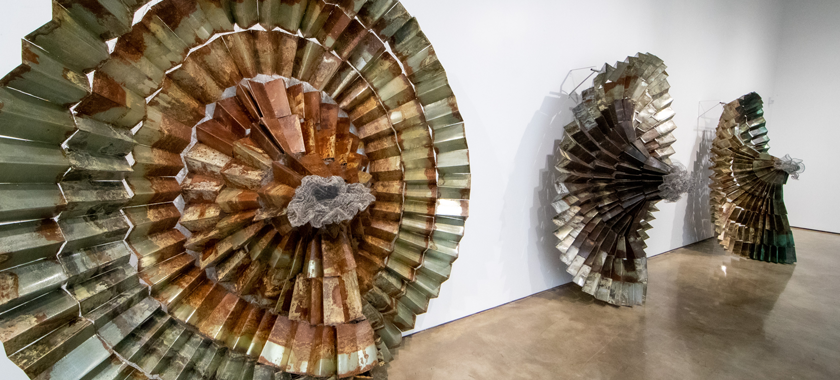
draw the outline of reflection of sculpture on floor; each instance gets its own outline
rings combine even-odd
[[[675,201],[693,182],[685,169],[667,158],[675,153],[671,146],[675,141],[672,132],[675,128],[665,64],[656,56],[640,53],[614,66],[606,65],[594,79],[593,87],[583,92],[583,102],[574,108],[575,120],[565,127],[565,137],[558,147],[556,168],[559,172],[556,183],[558,196],[553,204],[558,214],[554,219],[558,228],[555,234],[560,241],[557,247],[575,283],[597,299],[616,305],[642,305],[646,299],[647,267],[644,241],[658,201],[664,199]]]
[[[717,128],[717,134],[711,149],[712,177],[710,202],[712,218],[719,242],[730,252],[756,260],[790,264],[796,262],[795,248],[783,197],[783,187],[789,176],[795,179],[806,169],[801,160],[793,159],[787,155],[781,159],[768,154],[769,142],[761,97],[755,93],[750,93],[726,105]]]
[[[469,208],[470,168],[463,120],[443,66],[418,23],[398,1],[272,0],[268,1],[164,0],[140,10],[149,0],[64,0],[53,3],[53,20],[25,38],[22,64],[0,82],[0,337],[9,358],[34,379],[254,379],[369,378],[394,356],[392,352],[447,279],[458,252]]]

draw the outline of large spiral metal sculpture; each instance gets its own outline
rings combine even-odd
[[[54,3],[52,20],[23,39],[23,63],[3,79],[0,91],[0,299],[0,338],[10,359],[34,379],[224,379],[371,378],[392,352],[449,276],[467,218],[470,185],[469,160],[463,122],[443,67],[415,18],[396,0],[166,0],[150,5],[134,0],[59,0]]]
[[[647,261],[644,243],[658,200],[672,198],[687,190],[686,172],[668,158],[675,153],[672,145],[676,140],[671,133],[676,129],[664,62],[654,55],[640,53],[613,66],[607,65],[595,77],[592,88],[583,91],[583,102],[573,109],[574,121],[565,126],[565,134],[556,153],[558,171],[556,181],[558,195],[553,204],[558,215],[554,219],[561,258],[576,284],[585,292],[604,302],[625,306],[641,305],[645,302],[647,282]]]
[[[776,263],[791,264],[796,262],[795,245],[784,202],[783,187],[790,176],[796,178],[805,168],[801,160],[792,159],[788,156],[782,159],[769,155],[769,142],[761,97],[756,93],[751,93],[725,105],[711,150],[712,172],[710,190],[711,214],[719,243],[731,253],[757,260]]]

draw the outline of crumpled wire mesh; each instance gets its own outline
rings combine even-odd
[[[287,209],[287,215],[292,226],[297,227],[310,223],[312,227],[319,228],[327,225],[350,220],[357,214],[368,207],[376,199],[363,184],[347,184],[341,177],[335,176],[329,178],[313,175],[303,177],[301,186],[296,189],[295,194]]]
[[[784,171],[789,174],[791,178],[798,180],[800,174],[805,171],[805,167],[801,159],[792,158],[788,153],[783,158],[777,158],[774,162],[774,167],[775,169]]]
[[[676,202],[680,199],[682,195],[691,191],[696,187],[698,182],[694,175],[685,168],[681,163],[674,161],[672,164],[670,173],[664,176],[664,181],[658,188],[660,191],[660,196],[667,202]]]

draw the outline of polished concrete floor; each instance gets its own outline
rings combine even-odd
[[[789,266],[759,262],[729,256],[711,239],[652,258],[649,262],[649,284],[646,307],[617,308],[595,301],[569,284],[407,337],[388,371],[390,380],[417,379],[812,379],[840,379],[840,235],[798,229],[794,231],[799,263]]]

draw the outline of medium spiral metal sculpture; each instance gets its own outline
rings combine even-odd
[[[371,378],[392,353],[448,277],[467,219],[470,182],[469,161],[463,123],[445,72],[416,20],[396,0],[165,0],[148,7],[143,0],[54,1],[52,20],[23,39],[23,63],[0,82],[0,319],[0,338],[10,359],[34,379],[224,379]],[[319,201],[342,203],[340,217],[321,223],[290,224],[288,208],[304,178],[330,178],[307,190]]]
[[[712,176],[710,201],[712,218],[719,243],[731,253],[757,260],[776,263],[792,264],[796,262],[794,238],[788,221],[782,190],[790,175],[796,178],[805,169],[800,160],[791,159],[788,155],[782,159],[769,155],[769,142],[761,97],[756,93],[751,93],[725,105],[711,150]]]
[[[558,195],[553,204],[558,215],[554,219],[557,228],[555,235],[560,241],[557,246],[573,280],[584,292],[610,304],[626,306],[643,305],[646,296],[647,266],[644,241],[658,201],[686,191],[690,181],[685,180],[685,169],[672,164],[668,157],[674,154],[673,144],[676,140],[671,133],[676,129],[664,62],[654,55],[640,53],[613,66],[606,65],[594,79],[593,87],[583,92],[583,102],[573,109],[574,121],[565,126],[565,135],[558,147],[556,168],[558,172],[556,182]]]

